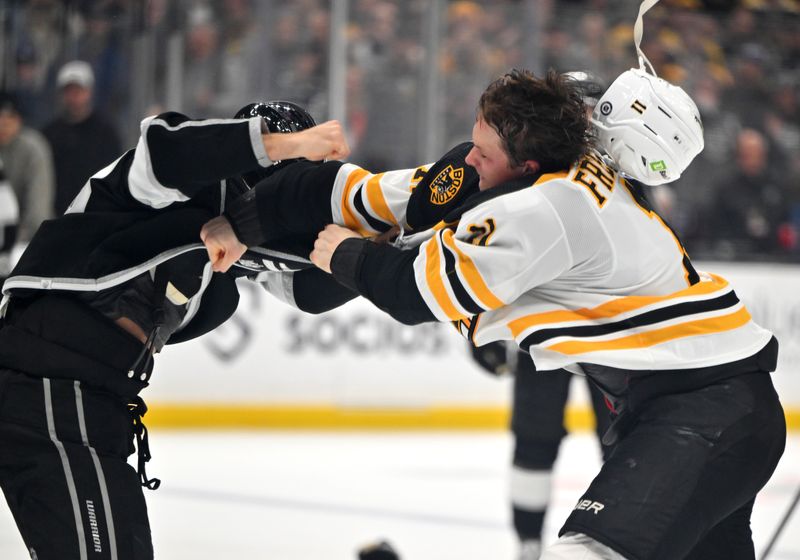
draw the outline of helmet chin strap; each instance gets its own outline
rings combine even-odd
[[[643,52],[640,46],[643,34],[643,17],[646,12],[656,4],[657,4],[659,0],[643,0],[640,6],[638,15],[634,27],[634,40],[639,62],[640,69],[646,72],[648,67],[653,76],[657,76],[657,75],[652,65]]]

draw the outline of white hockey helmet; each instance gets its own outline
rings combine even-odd
[[[640,69],[630,69],[622,74],[611,84],[594,109],[592,116],[600,148],[612,158],[622,172],[634,179],[648,185],[658,185],[676,180],[702,150],[704,145],[702,124],[697,107],[691,98],[683,89]]]

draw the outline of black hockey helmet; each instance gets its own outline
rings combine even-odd
[[[274,133],[287,133],[301,131],[316,126],[315,120],[303,107],[288,101],[278,100],[274,101],[249,103],[243,107],[235,114],[234,118],[250,118],[256,116],[262,117],[268,131]],[[243,174],[242,178],[251,189],[256,183],[272,174],[275,170],[275,166],[270,167]],[[288,162],[274,162],[284,164]]]
[[[586,106],[590,108],[594,108],[599,100],[606,91],[607,85],[603,79],[594,73],[586,71],[571,71],[564,74],[575,81]]]

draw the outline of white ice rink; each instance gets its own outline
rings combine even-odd
[[[147,492],[156,556],[160,559],[220,560],[238,558],[277,560],[353,560],[358,546],[386,537],[406,560],[513,560],[516,548],[506,497],[511,438],[502,432],[357,432],[194,432],[158,430],[150,433],[153,457],[147,473],[163,480],[160,490]],[[553,539],[560,523],[564,519],[599,465],[596,445],[591,436],[578,433],[565,439],[557,465],[553,504],[546,528],[547,540]],[[753,525],[757,551],[762,550],[800,484],[800,434],[791,435],[787,451],[775,475],[756,503]],[[27,555],[7,509],[0,506],[0,560],[25,560]],[[800,560],[800,512],[796,512],[769,558],[773,560]]]

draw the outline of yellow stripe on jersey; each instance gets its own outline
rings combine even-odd
[[[397,225],[398,223],[396,218],[388,206],[380,185],[380,181],[385,173],[381,173],[370,178],[366,185],[366,189],[367,197],[373,210],[377,213],[378,217],[385,222]]]
[[[622,350],[643,348],[680,338],[719,333],[737,328],[749,322],[751,317],[746,308],[742,307],[737,311],[727,315],[692,321],[646,332],[634,334],[612,340],[598,341],[573,341],[557,343],[550,346],[544,346],[549,350],[571,355],[606,350]]]
[[[450,222],[440,221],[434,225],[431,229],[438,232],[439,231],[448,228],[452,229],[456,227],[459,221]]]
[[[438,235],[434,235],[428,242],[426,250],[426,280],[428,287],[436,300],[439,306],[451,321],[456,321],[465,318],[469,316],[458,311],[446,290],[441,274],[441,261],[439,251]]]
[[[509,327],[515,338],[530,327],[546,324],[599,319],[606,319],[653,304],[683,297],[708,294],[725,289],[729,284],[724,278],[711,274],[712,282],[700,282],[683,290],[664,296],[632,296],[622,297],[602,304],[594,308],[583,308],[572,311],[562,310],[540,313],[521,317],[509,322]]]
[[[458,256],[457,266],[461,269],[463,275],[473,292],[478,298],[485,309],[494,309],[504,306],[504,302],[495,296],[488,287],[473,261],[466,254],[459,250],[455,243],[452,230],[445,230],[442,235],[443,242]]]
[[[349,202],[350,198],[350,194],[354,186],[370,173],[363,169],[356,169],[348,175],[343,191],[341,203],[342,214],[345,227],[350,229],[357,230],[361,233],[365,231],[363,227],[352,210]]]

